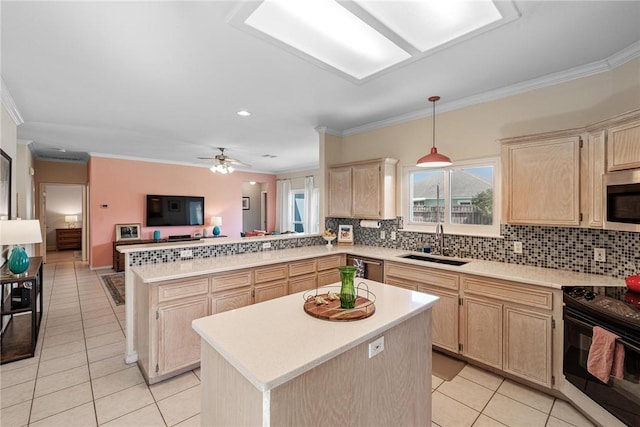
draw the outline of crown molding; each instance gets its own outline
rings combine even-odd
[[[640,40],[603,60],[598,61],[516,84],[458,100],[450,103],[442,103],[438,105],[438,112],[441,113],[479,104],[563,83],[612,70],[630,61],[640,57]],[[367,124],[342,131],[334,135],[344,137],[366,132],[431,116],[432,108],[426,108],[420,110]]]
[[[324,126],[319,126],[314,128],[319,134],[327,134],[340,137],[343,136],[343,132]]]
[[[16,126],[18,126],[24,123],[24,121],[13,98],[12,97],[6,84],[3,78],[0,77],[1,83],[1,100],[2,104],[6,109]]]

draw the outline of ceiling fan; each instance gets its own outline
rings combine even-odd
[[[220,154],[216,155],[213,157],[198,157],[198,159],[207,160],[213,160],[214,162],[210,169],[213,173],[217,172],[223,174],[232,173],[235,169],[233,165],[248,167],[252,167],[245,163],[230,157],[224,154],[225,148],[220,148],[219,146]]]

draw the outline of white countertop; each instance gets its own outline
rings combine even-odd
[[[464,266],[453,266],[400,258],[401,255],[412,253],[411,251],[360,245],[352,246],[335,246],[330,249],[323,245],[280,250],[274,250],[202,259],[196,259],[167,263],[152,264],[131,267],[132,271],[141,278],[144,283],[149,283],[195,276],[211,274],[244,268],[250,268],[284,262],[288,262],[325,255],[345,253],[380,259],[386,261],[394,261],[459,273],[472,274],[498,279],[508,280],[559,289],[563,286],[625,286],[624,280],[607,276],[574,272],[570,271],[472,259]]]
[[[270,390],[358,345],[379,335],[385,331],[430,308],[438,300],[435,296],[386,285],[369,280],[359,279],[365,282],[376,296],[375,313],[369,318],[348,322],[337,322],[321,320],[306,314],[303,308],[303,292],[194,320],[191,324],[198,334],[261,391]]]

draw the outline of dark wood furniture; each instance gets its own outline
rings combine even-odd
[[[82,228],[61,228],[56,230],[56,248],[59,252],[61,250],[74,249],[81,249],[82,245]]]
[[[31,257],[29,268],[26,272],[18,276],[10,272],[6,264],[0,271],[2,295],[0,306],[2,321],[8,320],[7,326],[1,336],[0,364],[6,363],[34,356],[40,326],[43,312],[43,268],[42,257]],[[16,296],[18,300],[12,300],[12,293]]]

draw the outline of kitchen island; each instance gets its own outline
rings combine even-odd
[[[308,315],[303,309],[303,292],[195,320],[192,326],[201,337],[202,401],[201,424],[209,425],[429,425],[431,421],[431,310],[438,297],[384,285],[370,280],[361,279],[375,295],[375,314],[365,319],[348,322],[325,321]],[[369,358],[370,348],[379,337],[384,337],[384,350]]]

